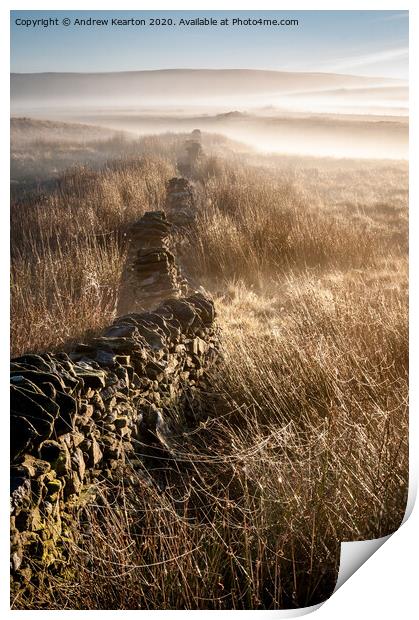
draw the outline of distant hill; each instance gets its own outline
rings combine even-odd
[[[85,104],[106,106],[111,105],[130,105],[156,100],[169,101],[194,99],[205,100],[229,96],[252,96],[264,94],[285,94],[324,90],[367,88],[404,85],[404,81],[326,73],[307,73],[233,69],[228,70],[178,69],[162,70],[104,73],[11,73],[11,93],[12,107],[33,106],[47,107]]]

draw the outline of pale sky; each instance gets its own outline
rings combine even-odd
[[[11,72],[101,72],[180,68],[241,68],[295,71],[332,72],[408,79],[408,11],[293,11],[282,11],[74,11],[11,11]],[[268,27],[264,26],[178,26],[179,18],[190,19],[195,17],[268,19],[299,19],[299,26]],[[131,18],[147,20],[151,17],[172,18],[177,25],[167,26],[73,26],[74,18],[89,19]],[[17,26],[16,20],[22,19],[32,20],[58,18],[59,26]],[[68,17],[73,23],[67,27],[62,24],[62,20]]]

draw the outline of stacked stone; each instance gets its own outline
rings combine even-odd
[[[186,227],[194,222],[196,214],[194,190],[191,184],[187,179],[175,177],[169,180],[167,187],[165,209],[168,219],[177,227]]]
[[[153,446],[163,453],[170,449],[170,422],[167,418],[167,411],[196,397],[198,391],[206,388],[206,372],[218,356],[217,332],[214,322],[215,315],[213,303],[199,293],[186,298],[167,300],[153,312],[135,313],[118,318],[101,336],[76,346],[72,353],[26,355],[11,361],[11,535],[12,588],[15,593],[36,583],[37,571],[59,571],[66,559],[66,541],[73,540],[76,518],[84,503],[88,502],[99,479],[112,479],[128,454],[142,464],[135,447]]]
[[[191,139],[197,142],[201,143],[202,137],[201,131],[198,129],[194,129],[191,133]]]
[[[140,220],[134,224],[130,232],[128,256],[121,281],[117,314],[121,314],[153,308],[165,298],[178,297],[186,292],[186,284],[182,278],[174,256],[169,248],[172,225],[167,219],[163,211],[146,212]]]
[[[193,130],[189,139],[185,141],[184,148],[184,152],[177,162],[178,169],[183,176],[193,178],[197,176],[197,167],[203,155],[203,151],[201,141],[201,133],[199,129]]]

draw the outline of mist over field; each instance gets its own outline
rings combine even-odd
[[[137,136],[152,133],[191,131],[197,125],[203,130],[221,133],[234,140],[242,141],[261,151],[324,156],[405,159],[408,151],[408,88],[403,80],[334,74],[246,70],[180,70],[167,70],[109,73],[63,73],[11,74],[11,115],[50,120],[68,121],[98,125],[110,129],[127,131]]]

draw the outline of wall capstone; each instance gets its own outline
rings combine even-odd
[[[163,211],[152,211],[147,213],[130,228],[128,254],[121,281],[117,311],[117,315],[141,311],[152,308],[166,298],[173,297],[179,297],[187,292],[186,283],[182,277],[174,255],[171,249],[171,240],[172,224],[167,220],[166,215]]]
[[[176,227],[180,228],[189,226],[195,221],[196,213],[196,208],[194,190],[192,185],[187,179],[174,177],[168,181],[165,206],[165,211],[168,218]]]

